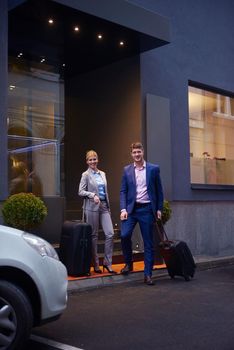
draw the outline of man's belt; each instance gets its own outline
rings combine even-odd
[[[135,202],[135,207],[138,208],[145,207],[149,205],[151,203],[149,202],[142,203],[140,202]]]

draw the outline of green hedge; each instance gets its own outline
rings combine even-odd
[[[172,211],[169,203],[167,200],[164,200],[163,206],[162,217],[162,223],[164,224],[170,219]]]
[[[47,208],[42,200],[31,193],[19,193],[10,196],[3,204],[2,212],[4,221],[5,224],[12,227],[24,230],[29,230],[41,224],[47,215]]]

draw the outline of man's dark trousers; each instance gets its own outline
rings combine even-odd
[[[121,226],[121,239],[123,254],[125,259],[125,263],[129,265],[132,264],[132,243],[131,239],[133,230],[136,224],[139,223],[144,244],[144,262],[145,266],[144,271],[145,276],[151,276],[154,263],[154,258],[153,235],[153,231],[154,217],[151,205],[150,203],[140,205],[142,204],[136,204],[132,213],[128,215],[127,220],[123,220]]]

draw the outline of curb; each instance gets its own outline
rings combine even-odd
[[[197,266],[197,269],[198,271],[210,269],[231,265],[233,265],[234,263],[234,256],[225,256],[227,257],[223,257],[209,258],[205,260],[200,260],[195,257],[195,261]]]
[[[100,277],[90,278],[86,278],[78,280],[68,282],[68,295],[92,289],[103,288],[103,287],[112,286],[116,284],[133,282],[139,281],[143,281],[144,275],[143,271],[138,272],[133,272],[126,276],[120,274]],[[234,256],[218,257],[201,257],[197,256],[199,257],[194,257],[198,271],[206,270],[224,266],[233,265],[234,263]],[[166,268],[161,268],[163,269],[158,269],[154,270],[152,275],[153,279],[160,278],[168,276]]]

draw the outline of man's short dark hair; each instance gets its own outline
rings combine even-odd
[[[133,149],[139,149],[144,150],[143,146],[141,142],[136,142],[132,143],[130,149],[132,153]]]

